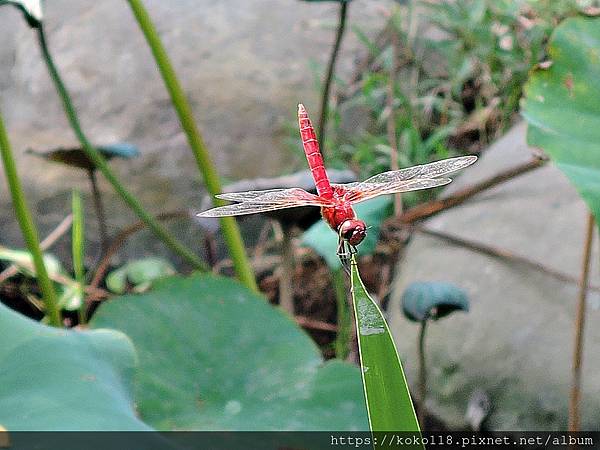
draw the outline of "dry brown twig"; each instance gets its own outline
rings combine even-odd
[[[48,250],[53,245],[69,230],[72,224],[73,218],[72,214],[69,214],[62,220],[52,232],[47,235],[45,239],[41,241],[40,246],[41,250],[44,251]],[[18,267],[13,264],[0,273],[0,284],[18,273]]]
[[[522,264],[544,273],[561,281],[578,284],[579,280],[575,277],[564,273],[536,261],[520,255],[515,254],[508,250],[479,242],[471,241],[449,233],[435,230],[421,226],[416,226],[415,230],[427,235],[442,239],[455,245],[463,247],[471,250],[518,264]],[[588,289],[594,291],[600,292],[600,286],[593,285],[589,285]]]
[[[545,163],[544,159],[538,158],[505,170],[481,182],[465,188],[448,197],[431,201],[411,208],[404,213],[397,219],[391,219],[404,223],[412,223],[429,217],[440,212],[463,203],[474,196],[486,190],[513,179],[530,171],[540,167]]]
[[[109,267],[111,259],[131,235],[147,227],[143,221],[138,221],[122,230],[113,240],[100,262],[92,280],[90,286],[97,289]],[[175,211],[158,214],[156,217],[157,220],[166,220],[189,217],[188,211],[184,210]]]

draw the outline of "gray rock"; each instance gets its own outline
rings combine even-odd
[[[225,2],[204,0],[144,1],[162,37],[193,108],[205,141],[222,176],[231,179],[276,176],[295,167],[305,167],[299,139],[289,151],[287,125],[295,126],[296,103],[305,102],[314,118],[318,113],[318,94],[310,66],[313,59],[324,66],[334,34],[338,6],[333,3],[310,3],[293,0],[232,0]],[[152,213],[180,209],[199,210],[203,186],[196,165],[149,50],[126,2],[111,0],[100,2],[57,0],[45,3],[45,21],[51,49],[78,109],[85,130],[96,145],[125,141],[138,145],[143,155],[134,161],[111,163],[120,177]],[[0,108],[7,125],[22,180],[42,234],[46,234],[68,213],[70,189],[75,186],[88,193],[85,174],[45,162],[25,153],[25,149],[76,145],[38,49],[35,34],[25,23],[16,7],[0,7],[1,44],[0,49]],[[380,8],[390,0],[355,0],[350,9],[350,22],[373,35],[384,21]],[[14,220],[3,172],[0,176],[0,240],[4,245],[19,246],[23,243]],[[136,219],[102,180],[101,187],[104,192],[112,231]],[[338,68],[343,79],[351,72],[355,57],[363,47],[351,30],[345,38]],[[143,231],[125,249],[125,254],[136,256],[170,253]],[[190,220],[173,228],[192,248],[197,248],[200,229]],[[91,214],[87,233],[89,240],[97,240],[97,226]]]
[[[402,317],[400,301],[403,290],[410,282],[437,280],[455,283],[469,293],[472,311],[432,323],[428,330],[427,345],[430,370],[427,405],[429,410],[437,414],[452,427],[467,427],[465,415],[471,394],[479,390],[485,391],[491,399],[491,413],[486,425],[492,430],[566,430],[577,285],[560,281],[542,272],[477,253],[422,234],[415,234],[396,273],[389,309],[391,327],[411,385],[416,385],[416,347],[418,327]],[[425,222],[425,226],[464,238],[503,248],[574,276],[579,273],[583,248],[586,207],[566,178],[551,164],[481,194],[462,206],[452,209]],[[600,299],[597,293],[590,293],[584,357],[582,412],[584,429],[599,430],[600,419],[600,359],[596,350],[600,345],[600,328],[594,325],[600,318]],[[489,149],[475,165],[467,170],[447,189],[449,193],[527,160],[531,153],[525,142],[526,125],[521,122]],[[593,258],[592,283],[598,284],[597,251]]]

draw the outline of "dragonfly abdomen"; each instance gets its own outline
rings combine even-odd
[[[319,147],[315,132],[306,110],[302,104],[298,104],[298,115],[300,132],[303,146],[307,161],[313,177],[317,191],[319,196],[326,198],[333,198],[333,189],[329,181],[324,165],[323,159]]]

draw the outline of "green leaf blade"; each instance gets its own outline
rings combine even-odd
[[[391,334],[382,313],[376,304],[366,291],[358,273],[357,265],[353,261],[351,274],[352,286],[352,292],[359,345],[363,381],[371,430],[375,432],[386,431],[402,431],[419,433],[420,430],[400,360]]]

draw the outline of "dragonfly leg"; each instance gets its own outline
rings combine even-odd
[[[350,275],[350,270],[352,255],[356,253],[356,248],[348,243],[346,240],[340,237],[338,243],[337,254],[340,259],[342,266],[347,274]]]

